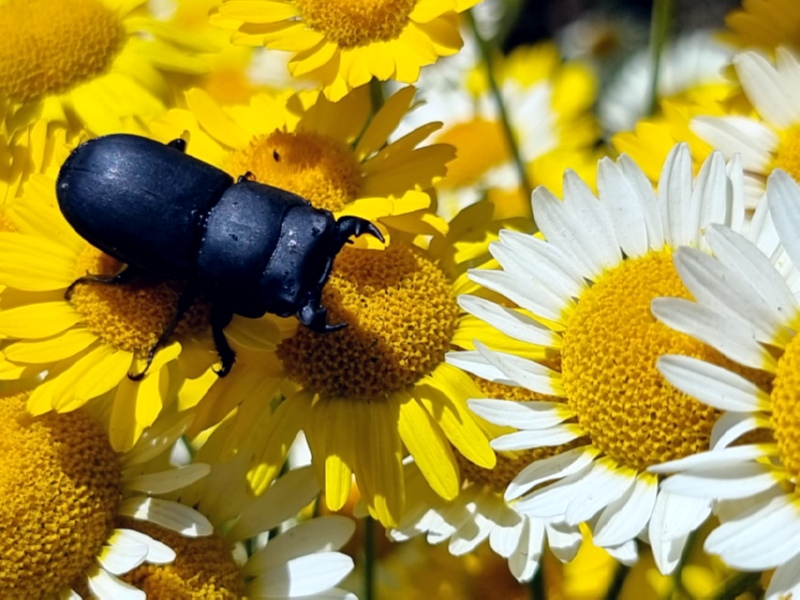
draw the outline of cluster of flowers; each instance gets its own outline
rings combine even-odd
[[[706,555],[720,557],[723,573],[748,572],[737,591],[760,590],[770,599],[800,594],[800,384],[800,362],[793,363],[800,318],[800,11],[794,0],[749,0],[727,17],[727,31],[677,44],[664,53],[659,111],[644,119],[648,64],[635,57],[597,101],[600,68],[577,45],[544,43],[495,56],[487,41],[504,4],[464,0],[0,0],[0,490],[0,598],[356,598],[346,582],[356,552],[343,550],[359,522],[378,521],[396,547],[417,538],[444,545],[451,555],[501,556],[515,581],[539,577],[546,549],[564,564],[591,545],[625,566],[647,557],[661,575],[680,574],[701,530]],[[234,318],[224,331],[237,359],[231,373],[221,378],[206,302],[197,300],[150,363],[147,356],[176,312],[184,282],[137,279],[119,286],[73,281],[88,274],[112,276],[125,267],[78,236],[60,213],[54,187],[61,164],[77,145],[96,136],[121,132],[188,144],[188,153],[227,172],[290,190],[337,217],[358,216],[375,224],[385,241],[363,235],[341,251],[321,297],[330,322],[348,324],[336,333],[316,334],[287,317]]]

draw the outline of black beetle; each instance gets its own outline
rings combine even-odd
[[[368,233],[383,241],[380,231],[366,219],[347,216],[336,221],[330,211],[314,208],[308,201],[287,191],[250,180],[245,174],[236,181],[224,171],[186,154],[186,142],[180,139],[164,144],[137,135],[113,134],[89,140],[76,148],[62,165],[55,185],[59,206],[69,224],[91,244],[127,265],[115,277],[89,274],[76,280],[67,291],[67,299],[77,283],[125,284],[137,276],[187,282],[172,319],[150,351],[144,372],[129,377],[140,380],[158,349],[167,342],[181,318],[200,294],[210,302],[213,338],[222,364],[219,376],[228,374],[236,357],[222,332],[234,314],[255,319],[268,313],[284,316],[295,314],[309,328],[320,333],[338,330],[347,324],[328,325],[325,308],[321,306],[321,291],[329,276],[334,258],[350,237]]]

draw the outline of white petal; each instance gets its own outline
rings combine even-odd
[[[625,177],[621,167],[605,156],[598,164],[597,184],[600,200],[607,203],[613,216],[613,226],[620,246],[627,257],[636,257],[644,255],[649,249],[647,224],[638,189]]]
[[[799,82],[787,82],[784,74],[778,72],[765,55],[754,51],[746,51],[737,54],[732,61],[747,96],[763,119],[777,128],[787,128],[800,120],[800,110],[796,105],[797,99],[786,93],[787,87],[791,90],[791,85]]]
[[[529,317],[515,310],[500,306],[488,300],[476,296],[462,295],[458,297],[458,305],[469,313],[489,324],[503,333],[520,341],[542,346],[557,348],[561,346],[561,338],[554,332]]]
[[[341,582],[352,570],[354,566],[353,560],[349,556],[336,552],[324,552],[295,558],[281,565],[262,571],[257,578],[250,582],[248,586],[248,596],[291,597],[319,594]]]
[[[517,384],[514,381],[506,377],[504,373],[496,367],[488,362],[478,351],[457,351],[455,352],[448,352],[445,356],[445,362],[488,381],[513,386]]]
[[[510,379],[514,381],[519,385],[532,391],[547,395],[564,397],[561,387],[561,378],[560,374],[539,363],[510,354],[492,351],[476,340],[475,345],[478,352],[491,364],[501,371]]]
[[[540,287],[536,288],[511,274],[503,271],[483,269],[470,269],[469,278],[476,283],[500,294],[511,300],[520,307],[552,321],[558,321],[564,310],[574,307],[574,300],[558,295],[547,288]]]
[[[782,243],[795,266],[800,268],[800,237],[796,234],[800,225],[800,188],[788,174],[781,170],[777,169],[768,178],[767,197],[768,207]]]
[[[544,522],[540,520],[525,519],[523,526],[523,532],[520,538],[518,547],[508,560],[509,569],[514,577],[520,582],[529,581],[533,578],[539,566],[539,561],[542,555],[545,536]]]
[[[788,598],[793,598],[800,597],[800,555],[798,555],[776,569],[771,579],[765,596],[765,600],[784,600]]]
[[[100,600],[145,600],[146,596],[145,592],[123,582],[102,569],[98,569],[90,574],[88,580],[88,586],[94,596]]]
[[[651,543],[662,543],[682,538],[694,531],[707,519],[711,512],[711,502],[704,498],[689,497],[671,493],[662,488],[658,494],[651,517],[648,530],[648,536]]]
[[[469,408],[479,416],[494,424],[512,426],[518,429],[525,429],[536,430],[548,428],[559,424],[574,415],[561,403],[557,403],[538,401],[513,401],[489,399],[469,399],[468,404]]]
[[[766,429],[771,426],[769,417],[766,415],[757,415],[746,413],[741,413],[727,412],[717,419],[712,429],[709,445],[712,450],[721,450],[726,448],[738,440],[744,434],[757,429],[762,428]]]
[[[662,489],[668,492],[688,496],[693,496],[717,500],[742,498],[768,489],[776,484],[775,476],[768,467],[755,463],[728,463],[706,468],[698,468],[672,476],[662,483]],[[733,447],[719,452],[737,449]],[[716,452],[712,451],[707,454]]]
[[[568,443],[585,435],[582,429],[577,424],[571,423],[563,425],[559,425],[540,430],[528,430],[516,432],[499,436],[490,442],[491,447],[498,451],[509,451],[522,450],[550,446],[557,446]]]
[[[175,559],[175,552],[168,546],[138,531],[127,529],[115,529],[109,541],[109,545],[104,547],[98,558],[98,562],[110,573],[116,575],[122,575],[145,562],[156,564],[166,564]]]
[[[634,188],[644,216],[647,230],[649,248],[655,250],[659,250],[663,248],[665,241],[665,230],[658,202],[651,183],[636,163],[626,155],[622,154],[619,158],[617,164],[621,169],[629,184]]]
[[[474,550],[477,546],[488,538],[494,526],[493,522],[485,516],[479,511],[475,511],[473,519],[467,521],[451,536],[448,548],[449,552],[454,556],[461,556]]]
[[[122,455],[123,465],[126,469],[136,464],[140,464],[149,461],[164,452],[175,443],[186,430],[191,423],[193,416],[182,413],[157,419],[153,425],[145,429],[135,446],[129,451]]]
[[[659,571],[663,575],[668,575],[672,573],[679,563],[689,537],[690,536],[686,535],[675,539],[657,542],[650,542],[654,560]]]
[[[778,147],[779,140],[776,134],[765,125],[754,119],[736,116],[718,117],[710,117],[700,116],[692,119],[690,126],[691,130],[710,145],[723,151],[726,157],[730,157],[738,153],[741,157],[742,166],[745,171],[761,173],[766,172],[769,168],[772,151]]]
[[[589,466],[556,482],[538,489],[520,499],[513,505],[515,509],[522,514],[531,517],[550,519],[562,519],[568,504],[578,494],[582,492],[582,481],[591,467]]]
[[[507,488],[505,494],[506,501],[512,501],[542,483],[571,475],[589,467],[599,451],[591,447],[578,447],[534,462],[525,467],[510,483]]]
[[[703,163],[696,179],[692,192],[691,200],[686,214],[688,227],[693,229],[695,233],[690,245],[694,247],[700,247],[700,233],[709,223],[724,222],[728,213],[730,193],[726,167],[724,159],[721,152],[715,150]]]
[[[593,542],[598,546],[618,546],[636,537],[648,524],[655,504],[658,488],[658,480],[654,477],[649,477],[639,474],[636,479],[635,484],[621,497],[606,507],[599,516],[593,528]]]
[[[120,504],[119,514],[131,517],[135,519],[151,522],[177,532],[188,537],[196,537],[210,535],[213,531],[213,527],[206,517],[190,507],[174,502],[156,498],[138,496],[126,499]]]
[[[631,566],[637,562],[638,558],[637,540],[631,540],[621,545],[614,547],[604,547],[604,550],[613,558],[624,565]]]
[[[581,491],[569,502],[565,515],[565,521],[571,525],[576,525],[589,519],[613,502],[623,496],[635,482],[635,475],[626,470],[615,470],[607,461],[601,460],[594,463],[591,471],[584,478]]]
[[[210,466],[202,463],[195,463],[181,467],[154,473],[149,473],[126,479],[125,488],[149,494],[165,494],[188,486],[206,476],[210,471]]]
[[[598,275],[606,268],[613,267],[621,261],[621,256],[611,220],[603,207],[574,172],[568,170],[564,176],[564,202],[558,199],[546,189],[539,187],[533,192],[533,204],[535,219],[548,242],[556,244],[560,250],[570,256],[576,264],[580,265],[582,274],[590,279]]]
[[[702,452],[679,459],[648,467],[649,472],[654,473],[665,474],[694,469],[704,469],[712,467],[743,463],[771,454],[776,447],[772,444],[752,444]]]
[[[556,557],[563,562],[569,562],[574,559],[581,546],[583,540],[583,536],[578,527],[568,525],[562,522],[547,521],[545,527],[547,536],[548,546]]]
[[[663,221],[667,234],[667,241],[671,246],[676,247],[692,243],[697,235],[697,227],[691,215],[692,185],[693,179],[691,155],[686,144],[678,144],[670,152],[663,166],[658,185],[658,197]]]
[[[752,412],[767,409],[770,404],[769,395],[750,381],[731,371],[696,358],[679,355],[665,355],[658,358],[656,366],[665,378],[676,388],[708,405],[723,411]]]
[[[523,518],[515,512],[511,511],[516,516],[516,520],[499,525],[492,530],[489,540],[491,549],[500,556],[506,558],[510,557],[513,552],[517,547],[524,528],[523,523]]]

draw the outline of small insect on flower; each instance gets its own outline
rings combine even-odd
[[[186,311],[200,295],[210,302],[213,339],[222,364],[218,374],[224,377],[230,370],[236,357],[223,332],[234,314],[254,319],[269,313],[287,317],[295,312],[302,323],[318,333],[338,330],[346,324],[327,324],[325,308],[321,306],[321,292],[330,274],[334,258],[351,236],[368,233],[383,241],[380,231],[366,219],[348,216],[335,220],[330,211],[313,208],[308,201],[287,191],[250,180],[247,174],[234,181],[228,174],[185,153],[187,143],[180,138],[165,145],[138,135],[116,134],[95,138],[77,147],[61,167],[56,187],[59,206],[67,221],[84,239],[127,266],[113,276],[89,274],[74,281],[65,294],[68,299],[77,284],[121,285],[140,277],[161,280],[179,280],[186,283],[173,316],[148,354],[147,365],[142,372],[128,377],[141,380],[158,349],[166,344]]]

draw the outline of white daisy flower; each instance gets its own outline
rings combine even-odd
[[[319,495],[319,484],[310,466],[292,470],[279,477],[262,495],[254,496],[246,478],[250,451],[243,449],[234,459],[225,463],[213,462],[209,476],[175,496],[183,504],[193,506],[211,521],[215,533],[203,539],[177,539],[170,531],[149,525],[142,531],[174,548],[177,556],[169,565],[144,565],[126,576],[127,581],[154,598],[172,597],[178,590],[187,597],[245,597],[253,600],[315,597],[357,599],[354,594],[336,587],[353,569],[354,563],[350,557],[337,551],[350,539],[356,527],[353,520],[340,516],[327,516],[298,521],[298,514]],[[215,457],[219,448],[210,447],[210,442],[198,452],[198,457]]]
[[[693,179],[689,149],[684,144],[672,150],[663,168],[657,197],[643,172],[624,154],[616,163],[607,158],[600,161],[598,176],[599,201],[573,172],[565,174],[563,202],[541,187],[533,193],[534,214],[546,240],[506,230],[490,249],[503,270],[473,270],[472,280],[506,297],[520,308],[509,308],[477,297],[461,296],[462,307],[513,338],[543,349],[550,359],[538,362],[510,353],[493,351],[476,342],[477,351],[450,354],[449,361],[479,376],[517,386],[552,397],[552,401],[472,400],[469,406],[487,421],[519,430],[496,438],[491,445],[500,452],[569,444],[573,446],[526,466],[507,487],[504,498],[521,514],[542,519],[562,519],[571,527],[585,521],[592,525],[595,543],[629,562],[635,559],[635,538],[650,540],[659,570],[667,574],[675,568],[687,538],[710,514],[711,502],[659,490],[659,477],[646,471],[649,466],[707,449],[716,412],[665,383],[654,365],[659,355],[674,352],[711,359],[716,355],[711,348],[656,321],[650,312],[651,300],[663,295],[689,297],[671,263],[672,249],[685,245],[702,248],[702,232],[711,222],[723,223],[739,231],[745,218],[741,165],[735,157],[727,166],[720,152],[713,153]]]
[[[766,594],[766,598],[788,598],[800,594],[800,498],[796,489],[800,480],[800,323],[800,289],[796,267],[800,264],[800,188],[787,173],[777,169],[769,176],[766,200],[774,225],[791,261],[784,265],[741,236],[722,227],[712,227],[706,235],[715,257],[684,247],[675,253],[675,267],[697,303],[664,298],[653,301],[653,312],[662,322],[708,343],[737,363],[765,371],[770,378],[760,386],[732,371],[691,357],[668,355],[659,359],[658,368],[673,385],[723,413],[713,429],[710,451],[649,468],[659,474],[680,472],[664,481],[664,491],[717,501],[721,524],[706,538],[705,551],[718,555],[733,568],[746,571],[776,569]]]
[[[208,473],[208,465],[196,464],[181,468],[163,468],[164,458],[186,427],[187,420],[165,419],[145,431],[133,449],[121,454],[114,452],[102,427],[84,410],[33,417],[25,410],[26,394],[0,398],[0,481],[0,587],[3,597],[25,598],[44,597],[80,598],[89,596],[103,600],[143,600],[146,595],[123,581],[125,576],[138,567],[170,564],[176,557],[175,549],[139,529],[157,525],[181,540],[211,534],[211,526],[207,519],[191,508],[157,496],[188,486]]]
[[[800,181],[800,66],[800,56],[785,48],[778,48],[775,52],[775,65],[765,54],[755,51],[740,52],[732,60],[745,95],[754,107],[754,116],[695,117],[691,122],[691,129],[700,138],[729,157],[736,153],[740,154],[745,176],[746,202],[748,208],[754,208],[764,191],[766,177],[775,168],[783,169]]]

